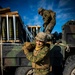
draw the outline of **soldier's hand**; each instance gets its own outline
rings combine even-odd
[[[30,51],[33,51],[34,47],[30,42],[25,42],[23,47],[22,48],[23,50],[26,49]]]
[[[30,44],[29,42],[25,42],[22,48],[23,51],[24,49],[24,53],[27,54],[29,52],[29,48]]]
[[[30,42],[25,42],[23,48],[22,46],[23,51],[24,49],[28,49],[29,51],[31,44]]]
[[[28,50],[30,49],[31,43],[30,42],[26,42],[25,45]]]
[[[50,66],[50,72],[52,72],[52,66]]]
[[[25,44],[24,42],[22,49],[23,51],[25,48]]]
[[[24,49],[24,53],[27,54],[30,52],[25,48]]]
[[[68,45],[66,47],[66,51],[69,52],[70,52],[70,49]]]

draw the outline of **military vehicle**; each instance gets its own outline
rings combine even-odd
[[[67,22],[63,25],[62,25],[61,29],[62,27],[62,32],[60,33],[57,32],[53,33],[54,37],[53,42],[54,40],[54,44],[56,42],[60,42],[64,44],[64,45],[68,45],[69,47],[69,49],[67,51],[63,48],[65,47],[60,46],[61,48],[61,53],[63,56],[63,75],[75,75],[75,20],[70,20]],[[55,61],[55,63],[56,63],[56,62]]]
[[[71,20],[69,21],[62,26],[62,40],[64,40],[67,45],[68,43],[70,50],[70,52],[66,52],[66,50],[64,54],[65,56],[64,60],[65,62],[64,68],[63,75],[75,75],[75,20]],[[64,42],[63,41],[63,43],[64,43]]]
[[[9,71],[10,72],[12,72],[13,69],[15,72],[13,75],[32,75],[33,73],[33,69],[31,68],[31,64],[26,58],[24,53],[22,49],[22,47],[24,43],[24,42],[28,41],[30,42],[34,40],[34,38],[39,31],[40,33],[40,26],[30,26],[24,25],[18,12],[17,11],[13,12],[11,12],[10,8],[2,8],[4,9],[0,9],[0,54],[1,52],[0,56],[1,70],[2,74],[3,74]],[[63,54],[64,66],[63,75],[75,75],[75,22],[74,20],[70,20],[72,21],[69,21],[65,24],[62,26],[62,35],[61,39],[63,40],[62,42],[63,44],[65,40],[65,43],[69,45],[70,51],[68,52],[67,53],[64,49]]]
[[[22,47],[24,43],[24,42],[28,41],[31,42],[34,38],[36,34],[40,31],[40,26],[35,26],[37,25],[33,26],[30,26],[24,25],[18,12],[17,11],[11,12],[10,8],[9,7],[7,8],[0,9],[0,55],[1,61],[0,59],[1,67],[1,71],[2,75],[6,75],[7,71],[8,72],[14,73],[11,71],[15,70],[15,73],[12,75],[21,75],[19,74],[24,75],[30,75],[32,71],[33,70],[28,70],[31,69],[31,65],[30,63],[26,58],[24,53],[22,49]]]
[[[57,52],[55,53],[51,51],[50,54],[51,55],[53,56],[51,56],[54,63],[53,63],[53,65],[57,66],[55,65],[59,66],[59,61],[60,58],[61,60],[63,56],[63,65],[62,63],[63,69],[63,73],[62,71],[63,75],[75,75],[75,20],[70,20],[67,22],[63,25],[62,25],[61,29],[62,27],[62,31],[63,32],[59,33],[57,31],[53,33],[52,32],[53,38],[54,39],[52,39],[54,44],[57,42],[58,43],[62,43],[64,45],[61,45],[59,44],[60,50],[60,54],[59,51],[58,45],[57,43],[57,48],[55,44],[55,49],[53,45],[52,49],[54,51],[58,51],[58,54]],[[67,51],[65,48],[65,47],[67,44],[69,48],[68,49]],[[57,61],[55,59],[59,60]],[[54,60],[56,61],[54,62],[54,61]]]

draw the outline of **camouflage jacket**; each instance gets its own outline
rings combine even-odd
[[[56,19],[55,16],[56,18],[56,13],[50,10],[44,10],[43,13],[43,17],[42,15],[44,22],[44,26],[46,26],[50,23],[55,24],[56,23]]]
[[[34,49],[33,52],[31,52],[27,50],[29,52],[25,53],[28,60],[32,62],[32,66],[33,68],[37,68],[40,69],[38,68],[46,69],[44,68],[49,68],[50,63],[49,54],[49,48],[46,46],[45,46],[39,50],[38,51]],[[26,49],[25,48],[25,50],[26,50]],[[24,50],[24,52],[25,52],[25,51]]]

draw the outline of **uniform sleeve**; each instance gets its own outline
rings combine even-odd
[[[50,48],[46,47],[44,48],[39,52],[37,56],[34,56],[32,52],[31,52],[27,54],[26,55],[27,59],[31,61],[32,62],[36,62],[40,61],[46,56],[49,51],[49,49]]]
[[[28,42],[24,43],[24,46],[22,48],[22,49],[24,52],[24,54],[28,54],[29,52],[33,52],[34,48],[35,50],[35,44],[36,46],[35,42]]]
[[[43,17],[44,21],[44,24],[48,23],[49,19],[51,18],[51,14],[47,11],[44,11]]]
[[[69,45],[68,44],[60,43],[59,44],[59,45],[64,47],[63,51],[64,50],[66,50],[68,53],[70,50]]]
[[[53,24],[57,23],[56,22],[56,13],[52,12],[51,13],[51,19],[50,23]]]

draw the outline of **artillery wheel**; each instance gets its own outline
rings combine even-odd
[[[73,56],[69,56],[66,61],[65,64],[66,67],[67,65],[68,64],[74,60],[75,60],[75,55],[71,55]]]
[[[66,65],[63,72],[63,75],[75,75],[75,60],[73,60],[73,61]]]
[[[33,69],[30,67],[18,67],[16,70],[15,75],[33,75]]]

